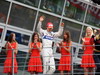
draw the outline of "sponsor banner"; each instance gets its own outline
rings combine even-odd
[[[88,5],[82,2],[77,1],[79,0],[66,0],[69,1],[71,5],[72,5],[85,11],[87,6]],[[93,16],[94,16],[99,19],[100,19],[100,9],[92,6],[89,6],[88,10],[88,14],[89,13]]]

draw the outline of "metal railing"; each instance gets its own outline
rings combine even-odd
[[[18,69],[19,67],[18,72],[21,71],[22,74],[17,73],[17,75],[28,75],[29,73],[27,71],[28,63],[30,55],[28,52],[21,52],[20,54],[20,50],[19,52],[16,57],[18,64]],[[71,58],[71,63],[69,64],[62,64],[65,65],[71,65],[71,70],[70,75],[73,75],[78,74],[76,75],[84,74],[84,69],[80,66],[81,64],[82,58],[77,58],[79,57],[75,58],[74,55],[75,55],[73,51],[73,48],[75,47],[71,46],[71,56],[70,54]],[[60,71],[58,71],[58,66],[60,65],[59,62],[60,56],[61,56],[60,53],[55,53],[54,52],[54,57],[57,58],[55,57],[59,57],[59,59],[55,59],[55,60],[56,66],[56,70],[54,74],[60,75]],[[0,70],[2,73],[2,75],[5,74],[3,72],[4,62],[6,58],[6,55],[0,54]],[[14,73],[14,67],[17,67],[15,66],[14,65],[14,57],[15,59],[14,54],[14,48],[12,51],[12,57],[7,59],[12,59],[12,66],[10,66],[12,69],[12,75],[16,75]],[[98,74],[100,74],[100,72],[96,72],[95,69],[96,71],[96,67],[95,67],[93,72],[92,73],[93,75]],[[94,55],[92,56],[96,55],[100,55],[100,54],[83,54],[86,55]],[[84,51],[80,52],[79,51],[79,55],[81,55],[82,57],[83,52]],[[32,58],[38,58],[38,56],[34,57]],[[95,63],[96,65],[100,64],[100,63]],[[28,48],[24,50],[30,50]],[[44,74],[42,73],[38,73],[42,75]],[[87,66],[89,63],[86,63]],[[92,45],[88,45],[86,46],[90,46]],[[69,55],[65,55],[63,56],[67,56]],[[39,66],[41,65],[37,65],[35,66]],[[47,66],[49,65],[45,65],[43,66]],[[80,63],[75,62],[77,61]],[[98,46],[100,46],[99,44]],[[78,47],[80,47],[79,45]],[[21,49],[17,49],[19,50]],[[4,49],[3,51],[5,51]],[[58,55],[56,54],[60,54]],[[48,57],[47,55],[46,57]],[[42,56],[41,58],[43,58]],[[66,72],[65,73],[66,75]]]

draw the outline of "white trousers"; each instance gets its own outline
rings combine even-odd
[[[53,52],[52,48],[43,48],[42,52],[43,64],[43,74],[53,74],[55,71],[55,63],[54,59]]]

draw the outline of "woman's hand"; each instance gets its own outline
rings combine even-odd
[[[82,38],[82,41],[85,42],[85,40],[86,39]]]
[[[65,45],[62,41],[61,43],[61,47],[66,47],[63,45]]]
[[[60,47],[60,44],[58,43],[55,44],[57,45],[55,46]]]
[[[39,50],[41,53],[42,49],[42,44],[40,42],[40,45],[36,44],[36,46]]]
[[[38,44],[36,44],[36,47],[39,49],[40,48]]]

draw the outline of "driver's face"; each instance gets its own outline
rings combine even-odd
[[[52,28],[47,28],[47,31],[50,32],[54,29]]]

